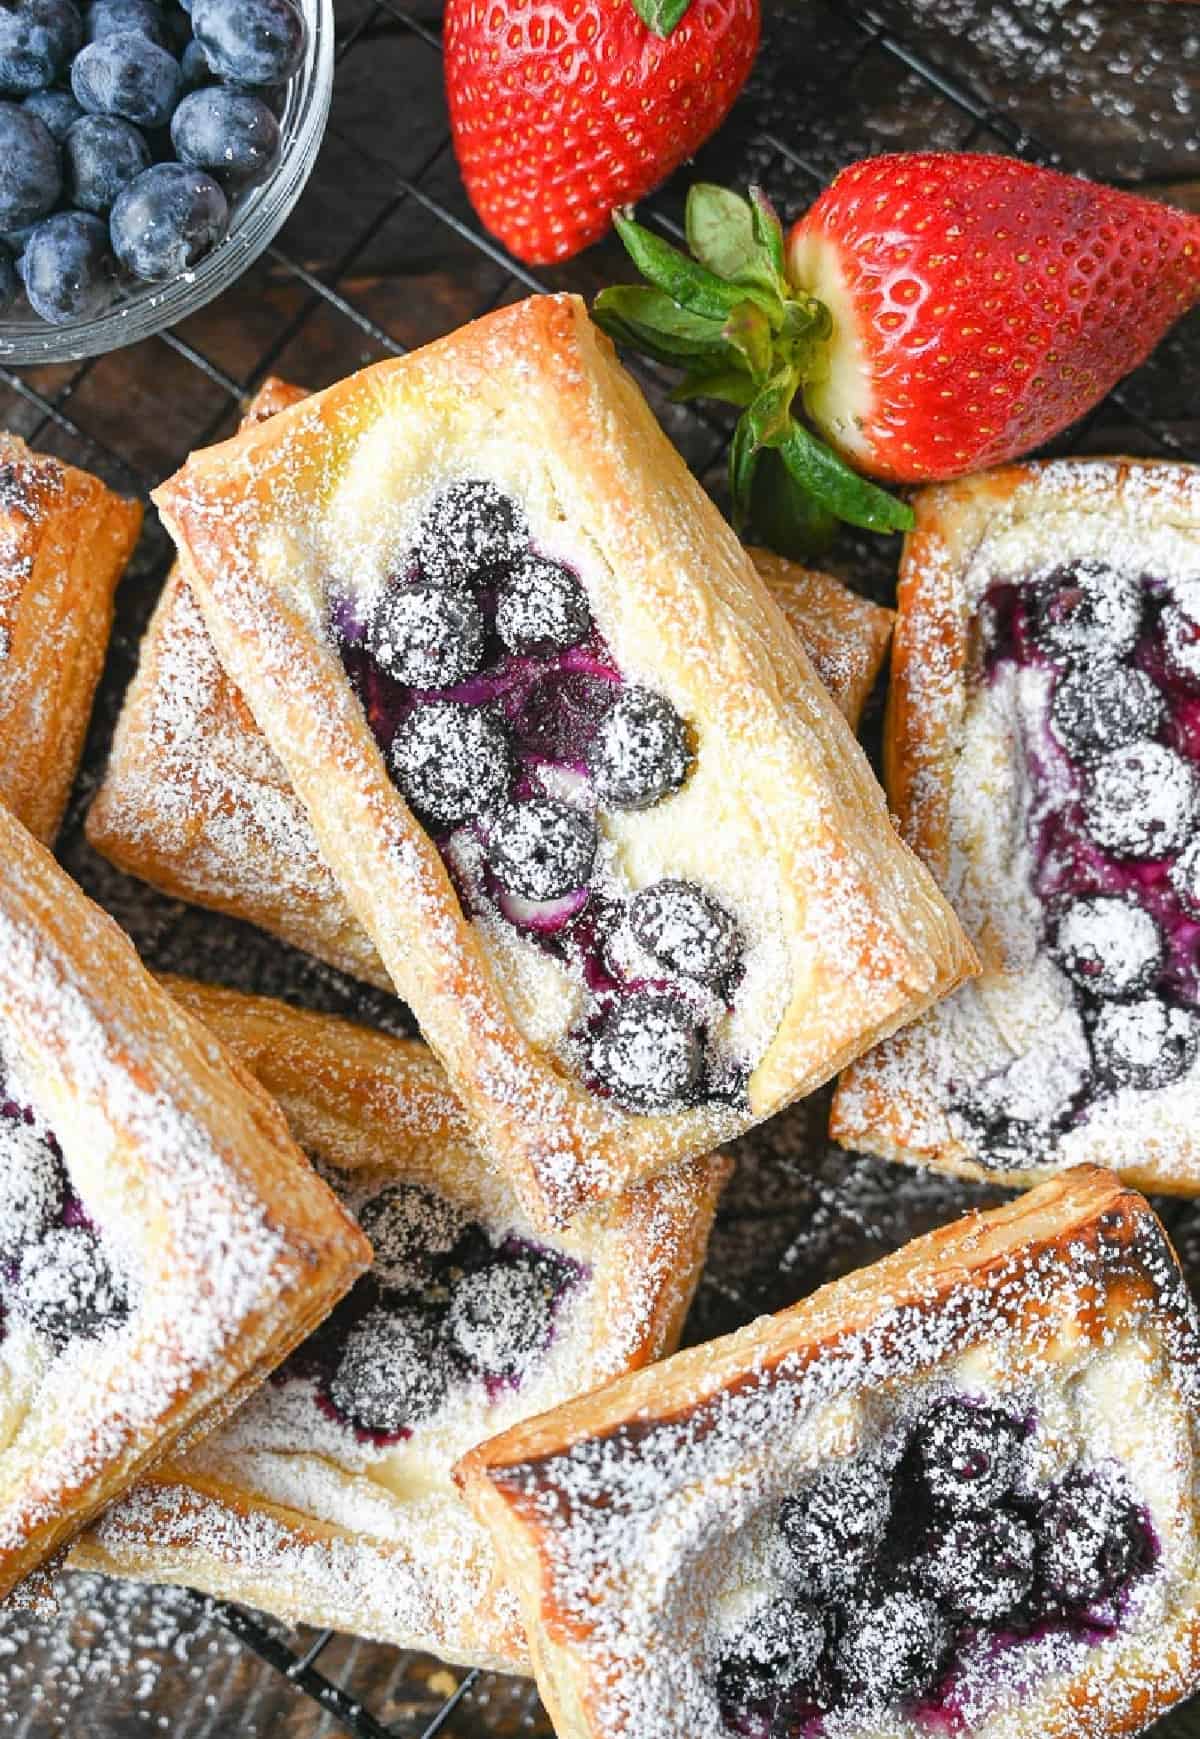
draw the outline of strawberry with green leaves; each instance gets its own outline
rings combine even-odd
[[[704,185],[692,187],[686,215],[691,259],[623,215],[617,229],[650,286],[618,286],[598,296],[594,317],[617,341],[687,370],[675,397],[715,396],[744,407],[731,448],[731,493],[739,527],[752,513],[764,538],[799,554],[814,546],[836,517],[875,530],[903,529],[912,521],[908,510],[858,473],[904,483],[948,478],[1006,462],[1050,439],[1096,404],[1200,296],[1200,218],[1153,202],[1010,159],[971,154],[916,154],[868,159],[844,171],[793,228],[787,241],[769,202]]]

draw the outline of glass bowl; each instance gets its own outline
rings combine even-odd
[[[305,63],[287,84],[280,118],[281,154],[272,173],[260,184],[240,195],[227,237],[193,269],[168,282],[131,289],[102,316],[57,326],[44,322],[22,303],[0,320],[0,364],[31,365],[79,359],[117,349],[176,325],[230,286],[266,248],[291,212],[312,171],[324,134],[333,91],[334,27],[332,0],[300,0],[309,31]]]

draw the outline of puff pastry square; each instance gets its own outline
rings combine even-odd
[[[50,843],[58,830],[76,771],[111,628],[113,593],[136,543],[142,520],[141,504],[118,497],[94,476],[29,449],[18,436],[0,432],[0,798],[43,842]]]
[[[485,1168],[440,1070],[425,1047],[269,1001],[172,981],[172,989],[279,1099],[297,1138],[360,1214],[376,1245],[379,1266],[228,1426],[113,1506],[76,1548],[72,1562],[89,1568],[186,1584],[308,1623],[353,1631],[464,1662],[530,1670],[515,1599],[500,1578],[487,1534],[462,1503],[449,1476],[456,1458],[486,1434],[660,1356],[675,1345],[697,1276],[726,1163],[712,1158],[686,1164],[577,1219],[567,1235],[537,1237],[503,1177]]]
[[[1082,1166],[999,1209],[940,1230],[786,1311],[520,1426],[468,1455],[458,1475],[523,1600],[539,1685],[561,1739],[723,1739],[724,1734],[843,1735],[847,1738],[1096,1739],[1137,1732],[1195,1688],[1200,1672],[1200,1535],[1197,1516],[1197,1328],[1194,1309],[1164,1232],[1147,1204],[1108,1172]]]
[[[1017,467],[923,492],[905,550],[885,744],[886,786],[906,838],[942,883],[982,957],[982,976],[848,1070],[834,1102],[833,1134],[849,1147],[1023,1187],[1078,1161],[1105,1164],[1142,1189],[1200,1193],[1200,569],[1200,469],[1171,464],[1102,458]]]
[[[504,310],[408,358],[381,364],[193,459],[156,494],[216,648],[310,815],[320,851],[447,1072],[490,1155],[507,1165],[530,1210],[544,1226],[736,1133],[803,1093],[957,982],[974,964],[969,946],[926,870],[898,843],[866,761],[744,552],[689,474],[577,298],[546,296]],[[649,889],[647,925],[633,932],[632,901]]]
[[[291,1141],[281,1112],[202,1027],[149,978],[117,926],[86,899],[40,845],[0,805],[0,1072],[0,1598],[173,1446],[220,1420],[327,1312],[371,1258],[365,1238]]]
[[[305,810],[239,692],[222,667],[190,590],[178,569],[170,575],[141,647],[138,669],[126,695],[106,773],[89,812],[86,832],[92,846],[113,863],[170,895],[232,914],[370,983],[392,989],[385,967],[322,860]],[[893,612],[856,595],[836,579],[762,550],[750,550],[751,557],[837,704],[853,728],[879,673],[890,638]],[[308,396],[300,389],[270,378],[247,410],[247,427]]]

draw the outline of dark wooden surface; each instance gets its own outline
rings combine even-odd
[[[235,288],[176,333],[91,363],[0,375],[0,410],[7,425],[124,488],[144,491],[198,446],[233,427],[239,398],[269,370],[316,388],[399,347],[414,346],[530,288],[498,251],[481,244],[448,150],[437,47],[438,7],[336,0],[342,49],[331,128],[315,177],[277,246]],[[874,39],[837,0],[770,0],[763,48],[753,79],[723,133],[702,152],[692,173],[737,182],[762,179],[786,215],[795,215],[839,165],[869,151],[932,147],[1031,148],[1062,164],[1200,208],[1200,5],[1124,0],[877,0]],[[343,1728],[184,1598],[74,1578],[60,1619],[0,1621],[0,1739],[68,1734],[120,1739],[143,1733],[314,1739]],[[700,1340],[778,1307],[988,1197],[987,1193],[830,1152],[824,1138],[826,1104],[820,1096],[742,1141],[688,1333]],[[119,622],[62,853],[73,874],[127,926],[148,962],[405,1029],[405,1010],[239,926],[159,898],[107,868],[86,849],[80,827],[168,553],[153,521],[119,599]],[[1139,418],[1157,418],[1178,441],[1200,444],[1200,319],[1193,317],[1127,386],[1127,409],[1109,408],[1062,444],[1063,450],[1155,450]],[[461,1675],[380,1647],[338,1637],[321,1654],[318,1668],[400,1735],[418,1735]],[[458,1739],[548,1732],[529,1688],[487,1676],[477,1681],[442,1730]],[[724,424],[663,408],[664,420],[691,464],[720,497]],[[894,578],[894,544],[846,538],[832,564],[865,589],[885,597]],[[626,272],[612,243],[540,279],[587,292]],[[1200,1276],[1200,1214],[1168,1210],[1184,1258]],[[928,82],[909,50],[973,89],[971,108]],[[689,175],[678,176],[656,206],[677,217]],[[645,381],[660,406],[661,382]]]

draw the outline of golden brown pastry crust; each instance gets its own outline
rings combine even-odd
[[[252,1429],[224,1449],[219,1435],[186,1461],[175,1456],[75,1546],[75,1566],[199,1587],[219,1597],[243,1599],[290,1619],[364,1633],[460,1661],[529,1670],[515,1602],[505,1590],[486,1540],[448,1480],[451,1452],[436,1491],[422,1481],[409,1520],[397,1506],[387,1528],[368,1525],[389,1489],[387,1476],[336,1468],[332,1450],[289,1441],[290,1465],[322,1466],[326,1509],[309,1514],[274,1498],[253,1476]],[[419,1182],[488,1222],[509,1224],[517,1210],[507,1180],[484,1169],[462,1113],[427,1047],[269,1000],[170,978],[165,984],[279,1102],[300,1145],[344,1173]],[[701,1267],[715,1205],[730,1163],[716,1158],[691,1162],[583,1215],[552,1246],[589,1264],[589,1297],[570,1329],[568,1387],[542,1391],[538,1407],[649,1362],[675,1347]],[[421,1539],[433,1529],[434,1547],[423,1551]]]
[[[0,433],[0,799],[46,844],[58,830],[78,764],[111,627],[113,593],[135,545],[142,521],[142,505],[115,495],[100,480],[54,458],[32,452],[19,437]]]
[[[388,973],[320,856],[307,814],[215,653],[201,614],[177,568],[171,574],[142,643],[137,671],[125,697],[106,774],[87,816],[87,837],[94,848],[122,869],[167,893],[241,918],[359,978],[390,990]],[[837,580],[762,550],[750,550],[751,557],[851,727],[855,727],[886,653],[894,613],[855,595]],[[270,378],[248,408],[244,426],[251,426],[308,396],[298,388]]]
[[[222,661],[243,692],[310,814],[322,853],[441,1059],[490,1153],[504,1162],[544,1224],[759,1120],[813,1087],[879,1036],[904,1022],[974,968],[971,950],[927,874],[897,843],[867,764],[735,539],[679,461],[635,387],[575,299],[545,297],[504,310],[409,358],[379,365],[192,461],[156,494]],[[489,462],[536,479],[597,557],[592,610],[621,667],[670,696],[703,736],[699,765],[681,794],[653,812],[657,828],[691,815],[686,837],[719,888],[733,863],[770,882],[783,965],[775,986],[783,1011],[749,1079],[749,1110],[706,1107],[636,1118],[593,1096],[550,1050],[529,1039],[476,928],[464,920],[440,855],[400,798],[323,625],[325,562],[392,488],[415,490],[448,453],[478,453],[489,438]]]
[[[1045,521],[1044,555],[1054,557],[1065,529],[1096,517],[1106,529],[1123,521],[1146,537],[1164,526],[1200,537],[1200,467],[1136,459],[1083,459],[1024,464],[922,490],[915,497],[916,524],[903,550],[884,740],[885,784],[903,836],[946,888],[951,875],[953,836],[950,793],[963,744],[969,692],[968,666],[974,610],[967,595],[966,576],[982,546],[999,537],[1036,534],[1039,520]],[[1069,1132],[1060,1156],[1019,1170],[980,1164],[952,1126],[937,1082],[967,1067],[954,1023],[960,999],[987,998],[993,986],[1018,995],[1027,960],[1018,957],[997,924],[965,919],[983,967],[978,981],[852,1064],[843,1076],[834,1101],[830,1133],[848,1148],[1024,1189],[1079,1161],[1107,1165],[1138,1188],[1188,1195],[1200,1194],[1200,1137],[1194,1136],[1195,1112],[1160,1128],[1152,1098],[1136,1094],[1140,1106],[1121,1118],[1100,1115]]]
[[[16,1399],[11,1369],[0,1375],[4,1441],[0,1445],[0,1596],[44,1560],[182,1438],[217,1423],[326,1313],[370,1259],[367,1242],[293,1144],[280,1111],[246,1072],[146,974],[118,926],[91,904],[16,820],[0,806],[0,961],[0,1021],[4,1052],[61,1145],[73,1182],[98,1221],[138,1265],[139,1299],[127,1323],[72,1366],[70,1395],[55,1394],[54,1364]]]
[[[463,1458],[456,1475],[471,1506],[490,1528],[506,1572],[521,1596],[540,1690],[560,1739],[693,1739],[700,1728],[683,1679],[675,1702],[647,1694],[647,1676],[672,1670],[669,1661],[640,1654],[636,1615],[643,1550],[626,1551],[606,1518],[625,1512],[653,1570],[652,1598],[690,1618],[696,1608],[687,1579],[706,1587],[705,1565],[722,1561],[721,1530],[749,1525],[738,1480],[756,1481],[764,1457],[786,1456],[823,1415],[832,1454],[850,1453],[876,1411],[947,1368],[974,1393],[1032,1378],[1069,1389],[1088,1365],[1130,1349],[1131,1386],[1110,1396],[1115,1436],[1139,1442],[1137,1387],[1165,1399],[1163,1417],[1179,1441],[1140,1443],[1172,1470],[1153,1520],[1176,1582],[1162,1616],[1090,1652],[1081,1671],[1021,1685],[1020,1716],[1009,1699],[970,1735],[1095,1739],[1136,1732],[1191,1692],[1200,1673],[1200,1576],[1196,1568],[1196,1402],[1200,1352],[1194,1308],[1162,1228],[1146,1202],[1098,1168],[1080,1167],[992,1212],[967,1216],[780,1313],[518,1426]],[[684,1508],[674,1535],[659,1511],[676,1497]],[[704,1511],[706,1456],[714,1484]],[[703,1612],[686,1634],[705,1636]],[[707,1640],[698,1671],[712,1670]]]

